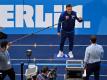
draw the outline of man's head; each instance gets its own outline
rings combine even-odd
[[[42,73],[47,74],[49,70],[47,66],[44,66],[41,71]]]
[[[67,4],[66,6],[66,10],[68,14],[71,14],[72,10],[72,5],[71,4]]]
[[[5,49],[5,50],[9,48],[9,42],[8,41],[4,41],[0,43],[0,48]]]
[[[96,43],[97,38],[95,37],[97,36],[91,36],[90,41],[91,39],[91,43]]]

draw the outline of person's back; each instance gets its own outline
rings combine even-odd
[[[96,39],[97,41],[96,36],[92,36],[91,39],[91,45],[90,45],[86,48],[84,61],[85,65],[86,73],[86,79],[84,80],[89,80],[90,75],[94,73],[94,78],[95,80],[99,80],[100,70],[101,59],[102,59],[104,51],[102,46],[96,43]]]
[[[85,49],[88,51],[89,55],[88,63],[92,63],[101,61],[101,59],[103,56],[103,51],[104,53],[102,46],[98,44],[92,44]]]

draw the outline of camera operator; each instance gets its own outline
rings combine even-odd
[[[49,70],[47,66],[44,66],[41,71],[41,73],[37,75],[37,80],[56,80],[57,74],[56,76],[56,71],[57,69],[56,68],[52,69]]]
[[[3,74],[1,75],[0,76],[0,80],[4,80],[4,78],[8,75],[10,79],[11,80],[15,80],[15,73],[13,68],[12,67],[10,59],[10,55],[8,51],[9,47],[10,47],[10,43],[8,41],[4,41],[0,43],[0,74]]]
[[[41,73],[37,75],[37,80],[49,80],[48,75],[47,77],[49,70],[47,66],[44,66],[41,71]]]

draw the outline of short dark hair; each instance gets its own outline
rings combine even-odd
[[[49,69],[47,66],[44,66],[41,71],[41,72],[45,73],[50,70]]]
[[[92,43],[96,43],[97,39],[95,35],[94,36],[90,36],[92,37],[90,38]]]
[[[6,48],[6,46],[7,46],[9,42],[7,41],[2,41],[0,44],[1,49],[2,48]]]
[[[67,8],[68,7],[72,7],[72,5],[71,4],[67,4],[66,7]]]

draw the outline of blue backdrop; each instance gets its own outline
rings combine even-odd
[[[37,33],[40,34],[56,34],[57,32],[57,30],[55,26],[54,27],[53,25],[57,23],[58,17],[61,12],[64,11],[64,5],[69,4],[69,3],[73,5],[74,9],[78,14],[78,16],[81,16],[84,20],[82,24],[77,25],[75,30],[77,35],[83,34],[84,35],[92,34],[103,35],[107,35],[106,27],[107,23],[107,0],[0,0],[0,26],[5,28],[1,31],[8,33],[9,34],[28,34],[36,32],[39,30],[48,26],[52,26],[50,29],[48,29],[44,31]],[[27,6],[24,6],[25,5]]]

